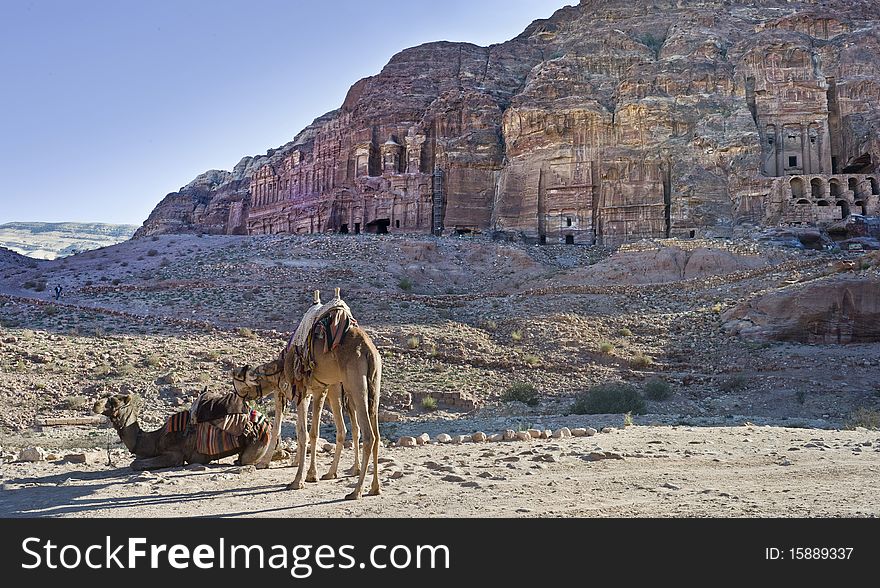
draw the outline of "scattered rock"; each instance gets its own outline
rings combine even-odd
[[[474,443],[479,443],[486,442],[487,440],[487,435],[483,432],[475,432],[477,433],[472,434],[471,438]]]
[[[527,433],[529,434],[531,438],[537,439],[541,438],[541,436],[542,432],[540,430],[536,429],[528,429]]]
[[[546,429],[541,432],[541,439],[548,439],[552,438],[553,433],[551,429]]]
[[[397,422],[401,421],[401,415],[397,413],[392,412],[383,410],[379,412],[378,416],[378,420],[380,423]]]
[[[452,438],[449,434],[441,433],[435,437],[435,441],[438,443],[448,443],[452,442]]]
[[[246,465],[235,468],[232,472],[233,473],[241,475],[244,474],[252,474],[257,471],[255,465]]]
[[[42,447],[28,447],[23,449],[19,452],[18,459],[19,461],[28,462],[37,462],[45,460],[47,453]]]
[[[397,446],[402,447],[414,447],[419,444],[414,437],[405,436],[398,439]]]
[[[603,433],[610,433],[614,430],[613,429],[612,427],[605,427],[601,429],[602,434]]]
[[[516,439],[516,432],[510,429],[508,429],[504,431],[503,436],[503,440],[506,441],[512,441]]]
[[[585,436],[593,436],[597,434],[598,432],[595,428],[589,427],[588,426],[585,430],[586,432]]]
[[[427,433],[423,433],[417,437],[416,438],[416,443],[419,445],[426,445],[431,443],[431,439],[429,434]]]
[[[529,441],[533,438],[531,434],[527,431],[518,431],[515,435],[516,440],[521,441]]]
[[[504,435],[500,433],[496,433],[489,436],[488,439],[489,442],[499,442],[504,440]]]
[[[552,438],[568,438],[572,436],[570,429],[563,427],[552,433]]]
[[[449,474],[441,478],[443,481],[452,482],[464,482],[468,480],[464,477],[456,474]]]
[[[470,435],[457,435],[457,436],[453,438],[453,441],[458,444],[467,443],[472,441],[472,439]]]
[[[87,463],[87,455],[84,453],[72,453],[64,455],[64,460],[70,463],[83,464]]]
[[[575,429],[571,429],[571,435],[574,437],[583,437],[587,436],[587,430],[584,428],[573,428]]]
[[[671,483],[667,482],[660,487],[666,488],[672,490],[679,490],[682,488],[681,487]]]

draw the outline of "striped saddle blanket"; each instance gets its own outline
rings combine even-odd
[[[246,413],[228,415],[224,417],[193,425],[196,436],[196,450],[200,453],[210,456],[221,456],[242,447],[244,443],[242,436],[252,426],[260,443],[267,443],[271,434],[272,424],[260,411],[252,410]],[[184,432],[190,428],[190,411],[182,411],[171,416],[166,423],[166,432]]]

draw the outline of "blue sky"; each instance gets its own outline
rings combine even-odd
[[[13,221],[142,223],[159,200],[207,169],[230,169],[244,155],[259,154],[288,141],[316,117],[340,106],[350,85],[360,78],[378,73],[393,54],[407,47],[435,40],[466,41],[482,45],[502,42],[519,34],[534,19],[547,17],[573,0],[412,0],[390,3],[337,0],[269,0],[258,2],[238,0],[3,0],[0,30],[0,223]]]

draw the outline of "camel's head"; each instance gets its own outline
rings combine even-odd
[[[135,421],[142,405],[143,401],[140,395],[132,393],[133,394],[119,394],[98,400],[93,407],[93,413],[104,415],[109,419],[117,426],[127,426]]]
[[[237,395],[244,398],[248,398],[254,396],[254,389],[257,385],[252,370],[249,365],[235,368],[229,371],[232,378],[234,391]]]

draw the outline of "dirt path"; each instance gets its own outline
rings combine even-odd
[[[296,471],[276,462],[270,470],[255,471],[226,463],[145,473],[131,472],[127,459],[119,459],[113,468],[100,463],[76,465],[62,462],[6,463],[0,469],[4,489],[0,493],[0,515],[7,517],[200,517],[803,517],[878,517],[880,509],[876,496],[880,485],[880,432],[866,430],[842,431],[754,426],[728,427],[635,426],[581,438],[382,449],[379,457],[383,496],[367,497],[356,503],[341,500],[354,481],[350,478],[312,484],[297,493],[283,490]],[[329,455],[319,455],[319,476],[329,466]],[[351,453],[346,450],[342,466],[350,465]]]

